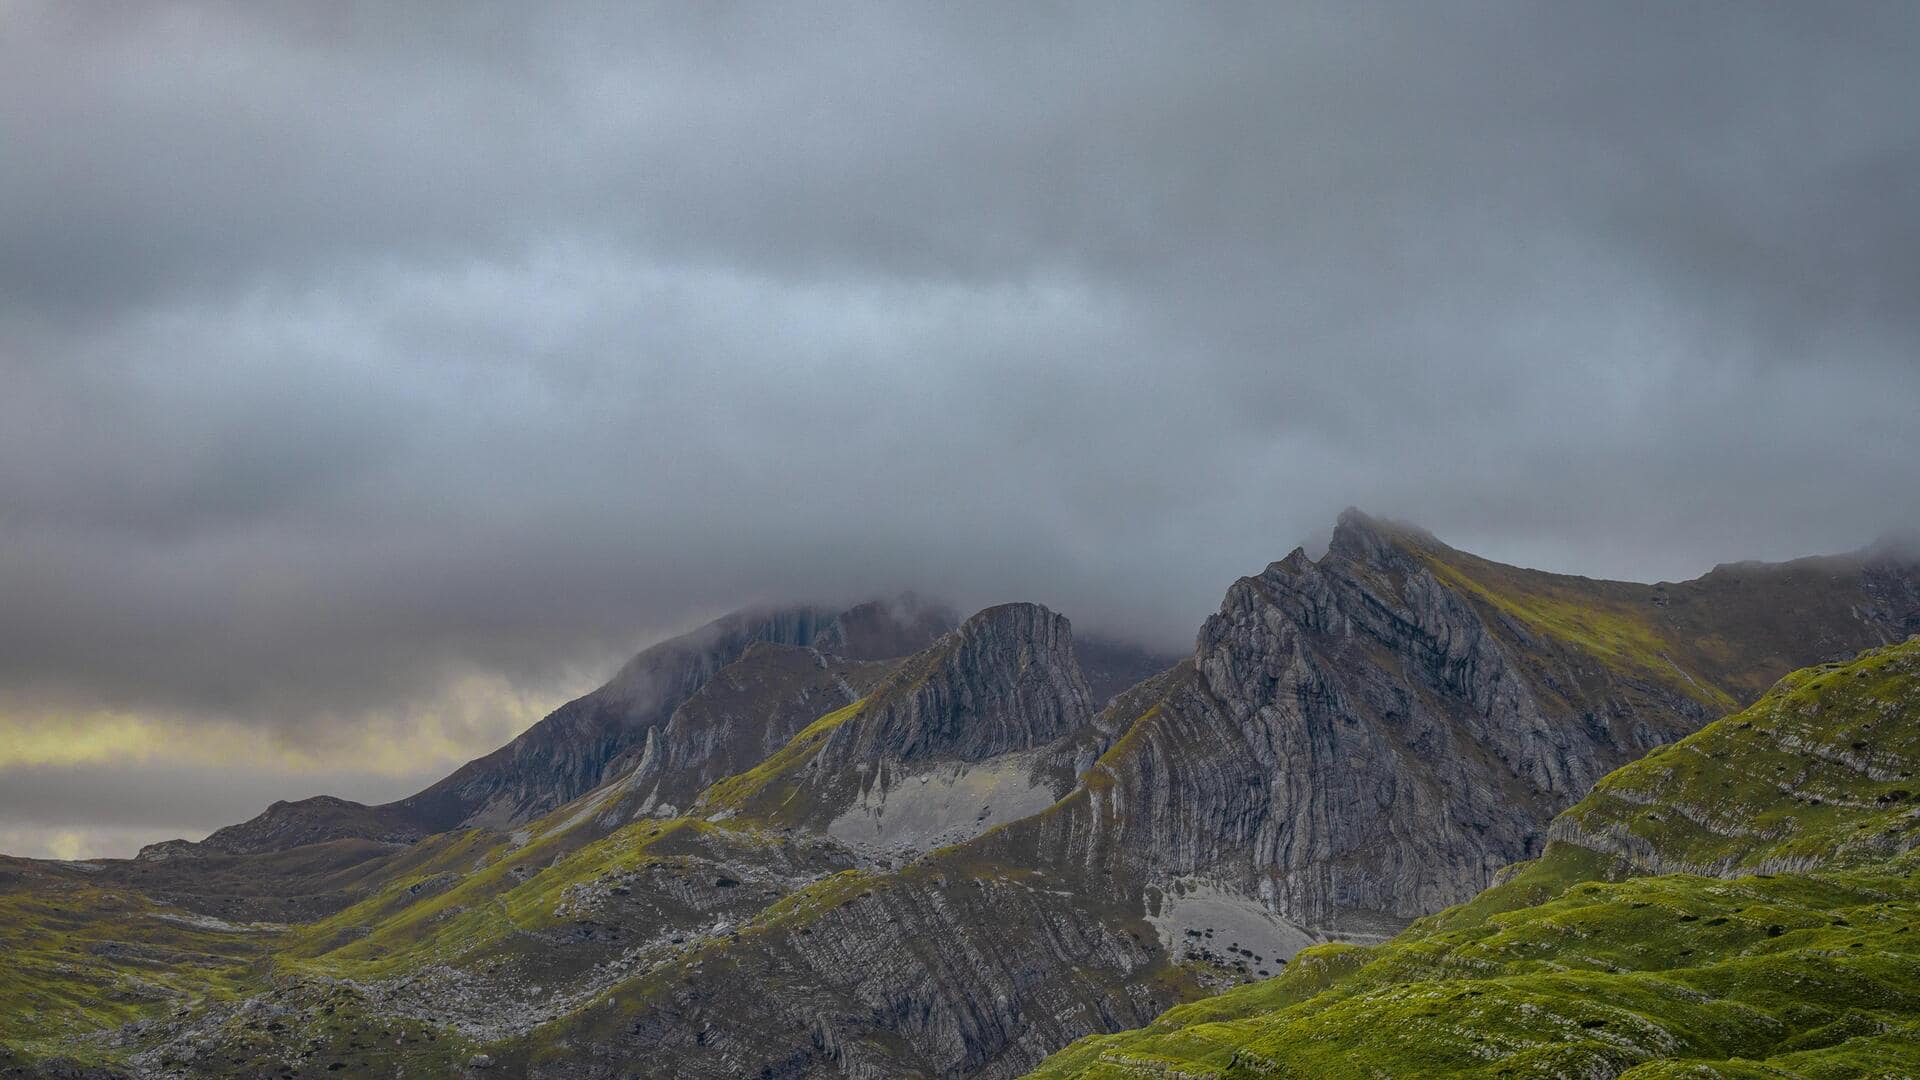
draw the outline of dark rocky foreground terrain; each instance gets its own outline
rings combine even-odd
[[[1075,641],[1066,619],[1034,604],[1006,604],[960,620],[916,603],[744,612],[642,653],[609,683],[419,795],[380,808],[324,799],[285,804],[200,842],[159,844],[134,861],[0,863],[0,921],[14,958],[0,985],[0,1074],[206,1075],[867,1076],[1019,1076],[1077,1038],[1147,1025],[1167,1009],[1226,989],[1306,986],[1309,972],[1408,931],[1411,921],[1473,898],[1512,863],[1554,866],[1581,836],[1615,836],[1607,858],[1686,861],[1567,811],[1609,774],[1752,703],[1795,668],[1848,659],[1920,631],[1920,566],[1877,554],[1721,567],[1694,582],[1639,585],[1544,574],[1480,560],[1417,530],[1347,513],[1318,561],[1298,551],[1232,586],[1185,658]],[[1101,1046],[1098,1067],[1147,1070],[1154,1058]],[[1691,820],[1698,804],[1678,797],[1663,812]],[[1823,741],[1788,745],[1818,759]]]

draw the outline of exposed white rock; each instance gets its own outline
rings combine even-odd
[[[1008,755],[980,763],[950,762],[934,763],[902,773],[889,769],[883,781],[867,786],[859,800],[830,822],[828,834],[864,854],[909,855],[969,839],[999,824],[1027,816],[1050,806],[1056,797],[1049,784],[1035,777],[1036,755],[1032,752]]]
[[[1164,947],[1178,956],[1193,957],[1203,952],[1232,961],[1244,950],[1249,969],[1257,973],[1261,968],[1272,972],[1302,949],[1332,939],[1314,933],[1268,911],[1258,899],[1227,889],[1215,883],[1182,879],[1160,892],[1158,910],[1148,909],[1147,921],[1155,928]]]

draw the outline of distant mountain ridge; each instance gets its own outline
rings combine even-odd
[[[848,661],[872,661],[906,655],[924,646],[956,622],[952,614],[908,594],[887,602],[873,601],[839,612],[813,606],[745,609],[642,651],[600,688],[561,707],[498,750],[473,761],[418,794],[376,807],[328,796],[277,803],[255,819],[218,830],[196,845],[171,840],[142,850],[147,858],[175,857],[201,848],[232,854],[256,853],[350,837],[408,844],[434,832],[461,827],[509,828],[543,814],[599,785],[610,765],[641,744],[717,674],[758,643],[812,647]]]

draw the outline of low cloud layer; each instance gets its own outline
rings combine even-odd
[[[1602,576],[1680,579],[1723,561],[1849,549],[1920,519],[1920,139],[1913,124],[1920,31],[1909,5],[1684,5],[732,7],[173,4],[138,10],[11,2],[0,12],[0,675],[0,787],[33,769],[87,769],[64,802],[15,797],[0,807],[0,836],[55,836],[82,791],[143,768],[139,747],[160,731],[180,761],[236,761],[276,785],[388,798],[598,680],[636,644],[753,599],[847,599],[906,586],[976,604],[1034,597],[1092,628],[1179,648],[1232,580],[1324,532],[1344,504],[1411,520],[1489,556]],[[105,716],[141,728],[83,761],[31,759],[49,729],[99,733]],[[236,816],[228,799],[172,815],[201,832]],[[367,786],[339,787],[372,746],[387,749]]]

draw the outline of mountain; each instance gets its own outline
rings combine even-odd
[[[246,963],[211,958],[166,1024],[102,1034],[94,1055],[156,1074],[404,1067],[391,1038],[481,1055],[505,1074],[543,1076],[1017,1076],[1076,1038],[1146,1025],[1167,1009],[1263,977],[1306,948],[1310,968],[1331,941],[1372,944],[1489,886],[1503,866],[1542,855],[1550,823],[1608,773],[1754,699],[1787,671],[1899,640],[1920,623],[1920,567],[1878,554],[1722,567],[1694,582],[1637,585],[1518,570],[1454,550],[1421,530],[1348,512],[1320,560],[1298,551],[1231,586],[1187,657],[1104,659],[1099,690],[1065,619],[1034,604],[990,607],[891,662],[833,652],[857,636],[817,618],[811,633],[734,628],[716,636],[726,663],[695,650],[661,654],[673,708],[581,707],[512,754],[501,751],[435,787],[466,815],[404,848],[351,836],[286,851],[36,869],[72,890],[136,890],[153,903],[219,916],[223,889],[259,952]],[[135,971],[117,954],[96,954],[88,970],[106,985]],[[290,884],[256,885],[241,868],[271,860]],[[53,916],[20,910],[6,928],[35,933]],[[258,915],[277,901],[300,915],[287,926]],[[1111,693],[1120,673],[1154,674]]]
[[[1301,953],[1283,976],[1171,1011],[1143,1031],[1087,1039],[1047,1061],[1035,1078],[1448,1076],[1713,1077],[1888,1077],[1920,1074],[1920,745],[1920,638],[1789,676],[1760,702],[1611,774],[1552,824],[1546,853],[1467,905],[1431,917],[1379,947],[1323,946]]]
[[[500,749],[467,764],[425,790],[397,802],[375,807],[329,796],[277,803],[255,819],[219,830],[198,844],[172,840],[147,847],[141,857],[160,859],[211,852],[242,854],[284,850],[297,845],[352,838],[407,844],[431,833],[462,827],[508,828],[529,821],[599,785],[612,765],[670,723],[676,711],[721,671],[759,644],[818,645],[839,664],[901,657],[922,647],[954,624],[951,614],[908,593],[891,601],[872,601],[838,613],[810,606],[742,610],[642,651],[601,687],[560,707]]]
[[[1607,772],[1751,697],[1792,667],[1904,637],[1920,611],[1914,573],[1847,559],[1719,569],[1694,583],[1646,586],[1594,581],[1501,566],[1449,548],[1426,533],[1348,512],[1341,518],[1325,557],[1313,562],[1300,551],[1237,583],[1200,632],[1194,657],[1088,775],[1086,811],[1104,824],[1086,829],[1118,863],[1223,887],[1312,932],[1374,932],[1470,896],[1501,866],[1538,853],[1544,823]]]
[[[765,762],[705,790],[693,808],[696,815],[716,814],[825,833],[863,856],[907,858],[1044,809],[1072,786],[1076,774],[1073,747],[1062,741],[1082,732],[1093,716],[1090,691],[1080,671],[1067,619],[1036,604],[1009,604],[983,610],[898,667],[866,698],[820,719]]]
[[[646,1046],[687,1075],[793,1071],[1014,1075],[1072,1035],[1140,1023],[1169,1004],[1270,970],[1300,947],[1333,937],[1378,939],[1420,914],[1469,897],[1507,863],[1539,853],[1548,820],[1608,770],[1697,727],[1784,654],[1818,661],[1832,649],[1893,640],[1920,610],[1912,570],[1846,559],[1724,570],[1684,585],[1638,586],[1515,570],[1459,553],[1419,531],[1348,513],[1320,561],[1298,552],[1235,586],[1199,636],[1195,657],[1117,699],[1089,727],[1108,741],[1071,793],[1044,810],[880,876],[830,879],[719,943],[701,964],[723,964],[727,979],[667,964],[617,998],[624,1032],[575,1016],[514,1048],[529,1068],[566,1076],[579,1045],[617,1058]],[[1769,604],[1797,612],[1808,642],[1796,647],[1779,620],[1750,617]],[[807,987],[806,994],[765,995],[771,985]]]
[[[830,611],[802,607],[734,613],[695,631],[642,651],[601,688],[563,705],[502,748],[468,764],[429,788],[396,804],[396,809],[439,830],[460,827],[506,828],[526,822],[590,790],[602,780],[606,764],[668,721],[674,711],[722,668],[739,658],[751,645],[761,642],[805,646],[833,619]]]
[[[227,924],[270,950],[281,973],[276,991],[229,1003],[209,983],[203,1006],[162,1027],[117,1034],[137,1047],[127,1057],[136,1068],[160,1073],[276,1071],[285,1039],[317,1041],[347,1069],[381,1067],[390,1050],[369,1051],[364,1034],[403,1015],[427,1022],[437,1054],[442,1039],[471,1047],[525,1036],[590,1006],[596,997],[664,964],[696,959],[717,940],[731,940],[755,918],[774,917],[860,879],[878,862],[821,830],[792,824],[785,796],[762,809],[758,795],[815,793],[820,814],[882,802],[889,823],[948,778],[1008,757],[1029,760],[1029,772],[1066,788],[1074,769],[1031,753],[1085,737],[1091,707],[1066,620],[1035,605],[1013,604],[982,611],[902,663],[856,705],[837,709],[813,724],[753,772],[708,790],[700,817],[657,818],[629,773],[507,834],[474,828],[438,834],[408,848],[406,864],[385,869],[356,905],[298,928]],[[761,644],[709,684],[710,694],[732,681],[739,664],[793,668],[795,649]],[[994,812],[975,817],[971,800],[956,839],[993,827]],[[290,1034],[258,1035],[257,1020],[270,1008]],[[75,889],[93,891],[100,879],[62,867]],[[751,807],[715,809],[737,790]],[[682,709],[683,718],[724,712]]]

